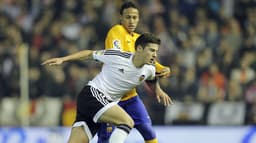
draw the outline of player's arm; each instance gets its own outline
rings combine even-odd
[[[154,93],[153,93],[156,97],[158,102],[161,103],[162,103],[166,106],[171,105],[169,104],[173,104],[173,102],[171,98],[169,97],[167,93],[162,90],[158,82],[157,78],[153,79],[155,80],[146,80],[146,82],[149,87],[153,92],[154,90]]]
[[[66,56],[62,57],[54,58],[49,59],[43,62],[42,65],[51,65],[49,66],[59,65],[63,63],[64,62],[78,60],[86,60],[93,59],[93,51],[91,50],[84,50],[79,52]]]
[[[148,77],[151,77],[147,79],[146,82],[149,87],[154,93],[153,93],[156,97],[158,102],[160,103],[161,102],[166,106],[170,105],[171,103],[172,105],[172,101],[171,99],[168,95],[168,94],[163,91],[160,86],[158,82],[158,80],[156,76],[155,75],[156,69],[155,71],[155,66],[151,66],[153,67],[152,69],[154,70],[151,70],[151,76]]]

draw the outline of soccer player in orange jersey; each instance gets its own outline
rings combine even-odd
[[[136,28],[139,21],[139,11],[135,4],[131,2],[126,2],[122,4],[120,11],[120,16],[121,24],[114,25],[108,32],[107,36],[105,40],[105,49],[118,49],[122,51],[129,52],[135,52],[135,43],[136,39],[141,35],[135,32],[134,32]],[[140,133],[143,137],[146,143],[158,143],[155,132],[152,127],[151,120],[145,107],[143,103],[138,96],[135,88],[130,91],[123,97],[119,103],[120,106],[131,116],[135,123],[135,127]],[[100,131],[98,131],[98,143],[108,143],[108,140],[114,127],[110,125],[102,124]],[[168,77],[170,74],[170,68],[163,66],[156,62],[156,72],[162,77]],[[157,82],[155,82],[156,86],[155,91],[157,99],[162,94],[167,94],[162,91]]]

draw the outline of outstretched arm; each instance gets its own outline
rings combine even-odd
[[[93,53],[92,55],[93,51],[91,50],[85,50],[78,52],[64,57],[52,58],[47,60],[42,63],[42,65],[51,65],[49,66],[59,65],[63,63],[64,62],[76,60],[82,60],[93,59]]]
[[[167,93],[162,90],[157,80],[157,79],[154,81],[146,81],[146,82],[149,87],[154,93],[153,93],[156,97],[158,102],[161,103],[162,103],[166,106],[170,106],[168,105],[173,104],[173,102],[171,98],[169,97]]]

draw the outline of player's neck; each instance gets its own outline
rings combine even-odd
[[[121,24],[121,25],[127,33],[131,35],[132,36],[134,36],[134,31],[129,31],[129,30],[125,28],[125,26]]]
[[[127,32],[132,36],[134,36],[134,32]]]
[[[129,35],[134,36],[134,32],[131,31],[131,32],[127,30],[126,30]]]
[[[136,68],[140,68],[144,65],[143,60],[142,60],[140,55],[137,55],[135,54],[132,59],[133,66],[134,65]]]

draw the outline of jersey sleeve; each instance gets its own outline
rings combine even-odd
[[[148,78],[145,80],[154,80],[155,78],[156,69],[155,66],[151,65],[148,65],[148,70],[147,74]]]
[[[122,46],[121,43],[123,42],[121,41],[122,39],[120,36],[120,30],[116,27],[114,28],[113,28],[109,31],[105,40],[105,49],[116,49],[121,50]]]
[[[93,59],[96,61],[98,61],[105,64],[107,63],[108,64],[112,64],[117,62],[115,61],[119,61],[124,58],[131,58],[129,57],[133,54],[125,52],[121,52],[120,50],[97,50],[93,52]]]
[[[104,52],[105,54],[105,50],[97,50],[93,52],[93,59],[96,61],[98,61],[102,63],[110,63],[111,59],[110,57],[105,55]]]

